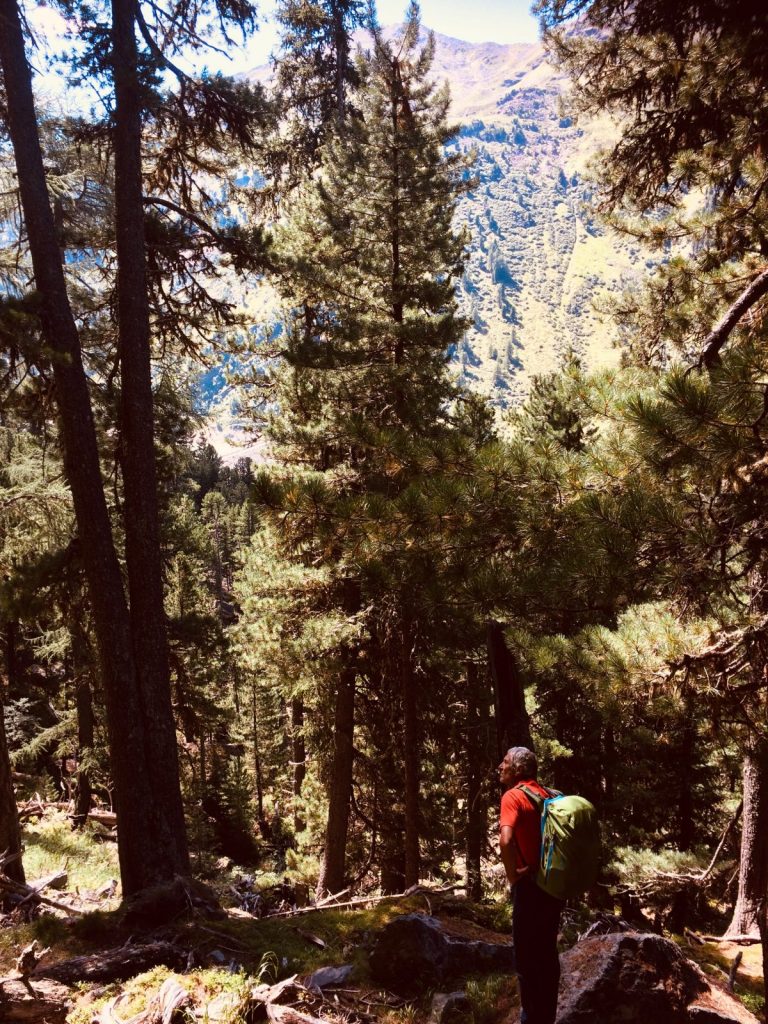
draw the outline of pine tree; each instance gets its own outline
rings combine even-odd
[[[632,409],[648,461],[660,480],[674,474],[684,493],[676,559],[687,567],[681,591],[705,605],[748,585],[735,599],[745,601],[744,636],[757,635],[743,646],[752,686],[765,674],[764,597],[768,558],[765,542],[761,465],[765,450],[762,387],[765,344],[764,317],[768,278],[765,268],[766,172],[765,141],[768,123],[763,96],[767,81],[768,16],[744,4],[670,5],[648,0],[629,6],[616,2],[544,0],[537,6],[553,53],[579,82],[575,106],[582,112],[618,111],[626,120],[618,140],[602,161],[601,186],[603,207],[620,227],[663,248],[673,240],[684,240],[690,254],[669,259],[654,276],[642,301],[629,303],[625,319],[630,342],[637,355],[663,364],[682,356],[689,366],[674,367],[664,381],[658,401],[637,402]],[[744,742],[745,819],[739,894],[730,933],[759,929],[768,944],[768,751],[764,740],[765,716],[753,705],[747,717],[760,716]],[[570,33],[567,19],[578,13],[582,31]]]
[[[282,0],[276,15],[282,27],[279,53],[275,61],[274,93],[283,117],[280,146],[285,155],[290,183],[295,184],[312,167],[316,166],[320,148],[329,134],[356,112],[351,104],[358,78],[352,52],[352,32],[365,23],[367,10],[365,0]]]
[[[420,726],[416,677],[423,635],[413,562],[392,541],[399,529],[395,517],[416,512],[410,486],[452,431],[450,406],[458,391],[446,369],[446,351],[460,339],[464,326],[456,311],[454,280],[461,273],[464,239],[454,234],[451,222],[456,197],[464,190],[465,159],[446,155],[443,148],[455,132],[446,122],[448,96],[428,81],[435,42],[419,49],[418,9],[413,4],[402,33],[391,43],[375,30],[371,56],[357,65],[361,83],[355,98],[361,115],[344,122],[324,146],[320,175],[302,188],[292,204],[290,224],[281,237],[286,298],[295,311],[289,321],[284,351],[287,367],[278,382],[279,415],[270,428],[275,449],[286,463],[306,467],[306,475],[277,486],[273,475],[256,482],[262,503],[277,509],[285,549],[309,563],[316,561],[331,567],[336,606],[347,616],[362,616],[370,639],[347,649],[336,685],[335,742],[322,888],[342,888],[351,781],[356,677],[363,672],[369,684],[388,690],[403,717],[404,743],[397,756],[405,781],[406,877],[415,882],[418,872]],[[384,547],[401,555],[385,569]],[[370,601],[376,613],[363,613]]]

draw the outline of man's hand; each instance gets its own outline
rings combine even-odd
[[[509,884],[513,887],[522,876],[530,873],[530,866],[517,867],[517,853],[512,828],[504,825],[500,830],[500,837],[499,841],[501,857]]]

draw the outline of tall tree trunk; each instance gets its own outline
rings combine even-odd
[[[754,639],[749,649],[750,675],[756,686],[756,706],[750,709],[758,724],[757,730],[749,722],[744,752],[743,769],[743,804],[738,893],[733,916],[725,935],[759,934],[762,913],[768,898],[768,734],[768,700],[765,689],[768,672],[768,638],[762,635]],[[751,611],[757,615],[765,615],[768,610],[768,566],[763,553],[750,573]]]
[[[335,90],[337,125],[341,127],[345,120],[345,81],[347,73],[349,60],[349,40],[344,27],[342,6],[339,0],[332,0],[331,6],[333,26],[334,48],[336,57],[335,80],[334,84]]]
[[[725,935],[759,934],[760,913],[768,892],[768,741],[765,737],[752,735],[748,739],[744,753],[743,770],[743,811],[738,893],[733,915]]]
[[[18,638],[19,624],[16,619],[8,619],[5,624],[3,632],[3,648],[8,694],[13,696],[19,694],[20,680],[20,674],[18,652]]]
[[[528,715],[526,710],[522,677],[516,661],[505,640],[502,627],[498,622],[490,621],[487,626],[487,645],[489,666],[494,685],[497,734],[497,754],[500,760],[511,746],[521,745],[533,750],[533,744]]]
[[[256,792],[257,814],[257,821],[263,836],[267,838],[269,830],[264,814],[264,786],[261,760],[260,743],[258,724],[258,705],[256,680],[252,678],[251,704],[252,720],[252,737],[253,767]]]
[[[16,0],[0,0],[0,56],[6,93],[8,126],[17,166],[20,194],[36,285],[41,301],[41,327],[52,357],[65,470],[70,485],[93,614],[106,703],[112,774],[120,817],[118,849],[124,895],[129,895],[168,876],[162,841],[165,829],[156,827],[166,814],[161,791],[155,785],[159,769],[147,756],[145,741],[145,711],[136,675],[129,616],[102,483],[95,430],[77,330],[68,298],[45,175],[35,113],[30,66],[26,59],[21,21]]]
[[[88,678],[81,678],[77,683],[76,701],[78,736],[78,770],[75,791],[73,823],[74,827],[81,827],[85,824],[91,804],[92,790],[89,772],[82,764],[94,747],[94,720],[92,696],[90,684]]]
[[[6,865],[4,872],[14,881],[25,883],[25,877],[21,855],[21,832],[12,778],[12,772],[6,738],[3,702],[0,698],[0,852],[19,853],[18,857]]]
[[[416,685],[414,677],[412,631],[407,622],[403,626],[401,642],[400,675],[401,679],[404,723],[404,752],[405,826],[404,846],[405,860],[405,888],[418,884],[420,873],[420,853],[419,849],[420,827],[420,780],[419,775],[421,743]]]
[[[487,831],[487,817],[488,807],[483,784],[488,775],[489,765],[489,705],[487,687],[487,677],[484,669],[471,662],[467,662],[466,773],[467,771],[465,854],[468,899],[479,902],[482,898],[481,860]]]
[[[306,773],[306,747],[304,731],[304,703],[302,698],[296,697],[291,700],[291,732],[292,754],[294,810],[294,827],[296,832],[302,831],[306,827],[306,823],[297,808],[298,802],[301,797],[303,784]]]
[[[689,691],[685,696],[680,754],[677,760],[678,794],[678,832],[677,843],[679,851],[687,851],[692,848],[694,839],[694,801],[693,797],[694,779],[694,761],[696,749],[696,730],[695,707],[693,696]]]
[[[85,825],[91,804],[92,788],[89,773],[83,766],[94,746],[94,717],[90,676],[93,661],[83,619],[84,610],[81,604],[74,607],[69,627],[75,683],[75,697],[78,737],[78,768],[75,785],[74,802],[73,827],[79,828]]]
[[[339,676],[335,702],[334,725],[334,748],[329,790],[329,804],[323,858],[317,888],[318,894],[341,891],[345,884],[346,849],[353,776],[354,722],[356,667],[353,656],[350,652]]]
[[[121,371],[121,446],[124,483],[124,518],[132,636],[144,714],[147,756],[152,767],[153,784],[165,813],[157,818],[155,833],[157,870],[162,878],[189,872],[189,860],[179,779],[177,742],[171,702],[170,675],[160,549],[150,344],[150,328],[145,249],[141,144],[141,97],[135,29],[136,0],[112,0],[113,32],[115,205],[119,351]]]

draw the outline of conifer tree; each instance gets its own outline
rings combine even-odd
[[[217,274],[208,252],[213,243],[240,267],[261,251],[258,229],[224,229],[206,218],[212,208],[200,178],[215,169],[214,155],[234,145],[252,146],[263,109],[259,92],[218,79],[193,80],[174,66],[167,53],[201,44],[195,20],[155,8],[148,25],[141,5],[117,5],[103,21],[87,12],[81,73],[106,77],[116,96],[114,163],[106,156],[101,166],[116,171],[117,232],[105,217],[95,248],[107,255],[92,262],[101,271],[101,304],[79,325],[73,313],[78,295],[61,261],[62,219],[45,177],[21,19],[15,2],[3,6],[0,53],[7,104],[3,107],[14,149],[26,230],[42,314],[40,324],[55,379],[66,471],[72,489],[99,645],[119,814],[121,868],[125,895],[188,869],[183,816],[179,793],[162,596],[156,481],[154,470],[152,340],[173,340],[189,347],[201,327],[200,313],[227,322],[230,309],[197,280],[200,267]],[[98,443],[84,363],[91,340],[111,392],[116,370],[108,365],[116,333],[121,363],[122,428],[126,443],[121,451],[126,515],[126,547],[130,604],[126,598],[101,476]],[[217,9],[224,33],[229,20],[247,27],[252,11],[245,5]],[[179,75],[180,89],[159,102],[157,70],[161,67]],[[118,272],[117,332],[109,320],[110,303],[103,293],[113,286],[115,249]],[[155,144],[141,150],[148,111],[154,114]],[[168,52],[158,47],[152,32],[162,35]],[[80,233],[78,246],[92,246]],[[144,209],[159,211],[145,219]],[[104,201],[101,212],[113,212]]]
[[[404,554],[386,571],[374,538],[398,529],[391,515],[402,497],[401,517],[414,500],[403,496],[451,430],[450,404],[457,393],[446,367],[446,350],[460,339],[464,326],[456,311],[454,280],[461,271],[464,239],[454,234],[451,222],[456,198],[464,188],[465,161],[458,155],[446,156],[443,147],[455,132],[446,122],[448,95],[428,81],[435,43],[430,39],[420,50],[418,8],[413,4],[402,32],[390,43],[375,29],[370,57],[358,63],[360,86],[354,98],[361,114],[341,124],[324,146],[320,176],[302,188],[292,206],[290,224],[283,235],[284,293],[293,310],[283,351],[287,366],[278,383],[279,416],[270,427],[274,446],[285,463],[306,467],[306,475],[276,487],[273,474],[256,482],[261,502],[278,510],[284,546],[298,558],[330,566],[335,582],[335,603],[347,616],[362,617],[369,640],[348,648],[336,683],[335,742],[324,865],[319,887],[334,890],[342,887],[352,771],[355,685],[358,674],[397,697],[405,738],[399,757],[405,788],[406,881],[418,879],[419,779],[420,728],[415,672],[424,635],[412,564]]]
[[[352,32],[366,21],[367,4],[362,0],[284,0],[278,8],[277,17],[282,27],[279,55],[275,60],[275,94],[284,119],[282,148],[286,155],[290,179],[294,181],[317,163],[319,149],[328,134],[345,121],[351,112],[353,91],[359,81],[352,53]]]
[[[618,141],[605,155],[601,177],[602,205],[619,227],[660,247],[684,239],[688,251],[660,266],[641,301],[630,302],[625,319],[630,343],[637,355],[663,364],[682,356],[683,367],[674,367],[664,380],[658,400],[637,401],[632,409],[648,459],[659,481],[674,475],[682,494],[676,556],[688,571],[679,592],[707,607],[733,598],[741,606],[745,686],[757,688],[766,671],[764,629],[768,567],[763,507],[765,300],[768,290],[765,237],[768,115],[762,98],[768,81],[768,15],[750,5],[685,3],[672,6],[655,0],[628,5],[610,0],[541,0],[538,8],[551,50],[578,82],[574,104],[580,112],[616,111],[625,119]],[[747,714],[753,723],[744,734],[744,820],[739,895],[729,931],[733,934],[759,930],[768,944],[768,752],[765,715],[754,703]],[[579,15],[581,31],[571,33],[568,18]],[[718,657],[717,642],[708,656]]]

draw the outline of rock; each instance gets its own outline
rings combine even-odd
[[[304,979],[303,983],[306,988],[312,991],[320,991],[325,987],[341,985],[347,981],[353,972],[353,965],[343,965],[341,966],[331,966],[318,969]]]
[[[456,991],[451,993],[438,993],[433,997],[428,1024],[474,1024],[474,1015],[471,1003],[463,991]]]
[[[487,933],[481,938],[453,934],[435,918],[415,913],[395,918],[377,935],[370,959],[371,972],[375,978],[396,991],[409,992],[420,988],[439,987],[447,980],[464,975],[490,972],[507,973],[514,970],[514,953],[511,943],[506,936],[494,936]]]
[[[73,1007],[73,1002],[69,989],[59,982],[46,979],[34,979],[25,981],[12,979],[4,979],[0,984],[0,1019],[6,1024],[64,1024],[67,1016]]]
[[[697,1024],[757,1024],[757,1019],[736,999],[710,981],[682,952],[674,942],[653,934],[633,932],[623,932],[584,939],[561,957],[561,978],[557,1024],[590,1024],[598,1020],[606,1024]]]

